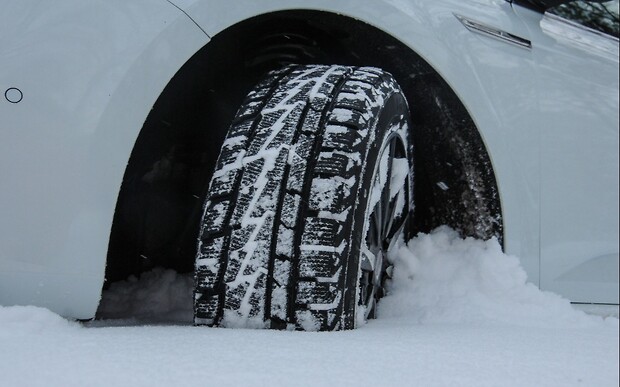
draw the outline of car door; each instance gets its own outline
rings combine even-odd
[[[573,2],[542,12],[515,5],[515,10],[531,30],[532,52],[537,68],[541,154],[541,251],[540,282],[541,288],[559,293],[574,302],[618,304],[618,109],[618,43],[617,34],[618,0],[601,4]],[[601,32],[592,28],[607,30]]]

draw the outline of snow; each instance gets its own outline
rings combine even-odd
[[[346,123],[352,120],[353,118],[353,111],[349,109],[345,109],[338,108],[334,109],[333,108],[330,119],[334,120],[335,122]]]
[[[392,296],[385,299],[381,304],[383,315],[391,317],[403,317],[421,323],[467,323],[485,325],[500,323],[514,325],[545,327],[560,327],[596,326],[599,321],[581,312],[574,310],[568,301],[552,293],[542,292],[534,285],[526,282],[527,276],[516,257],[503,254],[499,245],[495,240],[483,241],[470,238],[462,240],[455,231],[446,228],[440,228],[430,235],[422,234],[391,257],[394,262],[394,280],[391,286]]]
[[[293,230],[289,229],[282,226],[279,228],[276,247],[276,253],[279,255],[283,255],[289,257],[293,257],[294,234]]]
[[[340,254],[343,252],[346,247],[347,243],[343,240],[338,247],[328,246],[320,244],[304,244],[300,245],[300,251],[326,252],[334,252]]]
[[[358,386],[362,385],[397,386],[618,386],[618,318],[589,315],[575,309],[559,296],[539,290],[528,282],[517,258],[502,253],[496,241],[462,240],[452,230],[441,228],[428,235],[420,235],[393,253],[394,277],[389,286],[390,294],[379,303],[379,317],[353,331],[325,333],[191,327],[192,277],[160,269],[112,286],[104,295],[101,314],[115,319],[84,323],[70,322],[44,309],[26,306],[0,307],[0,386],[99,386],[120,385],[143,386],[181,385]]]

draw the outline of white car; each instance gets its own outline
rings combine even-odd
[[[388,253],[396,240],[446,224],[468,236],[499,239],[507,253],[519,256],[531,282],[578,303],[618,304],[618,148],[619,116],[618,0],[603,2],[527,0],[374,0],[370,1],[290,0],[91,0],[2,0],[0,10],[0,305],[37,305],[74,319],[94,318],[103,289],[111,283],[161,266],[195,274],[195,324],[321,330],[347,329],[372,316],[392,269]]]

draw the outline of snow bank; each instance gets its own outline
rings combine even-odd
[[[531,326],[575,327],[592,326],[603,321],[600,317],[590,316],[573,308],[568,301],[552,293],[542,291],[532,284],[526,282],[527,277],[517,257],[504,254],[497,240],[482,241],[470,238],[461,239],[456,232],[446,227],[442,227],[429,234],[421,234],[392,254],[391,258],[395,263],[393,280],[388,286],[390,294],[379,303],[380,318],[390,317],[405,318],[421,324],[442,323],[465,323],[486,324],[501,323]],[[610,318],[607,323],[618,325],[618,319]]]
[[[504,254],[496,240],[484,241],[469,238],[463,239],[454,231],[446,227],[442,227],[429,234],[421,234],[390,256],[395,263],[393,280],[388,285],[389,295],[379,302],[379,318],[403,318],[414,324],[452,323],[485,325],[494,324],[549,327],[578,327],[593,326],[604,321],[599,317],[591,316],[573,308],[568,301],[552,293],[542,291],[528,281],[517,257]],[[192,308],[192,296],[193,280],[191,274],[181,275],[171,270],[159,268],[143,274],[140,278],[132,277],[125,281],[114,283],[103,295],[98,317],[102,319],[135,319],[137,323],[159,323],[164,322],[191,323],[193,315]],[[606,324],[618,324],[618,319],[608,317]]]
[[[46,309],[32,306],[14,306],[6,307],[0,306],[0,338],[19,335],[29,335],[46,333],[50,331],[61,331],[70,330],[79,326],[77,323],[67,321],[56,314]]]
[[[504,323],[531,326],[589,326],[601,322],[600,318],[587,315],[573,308],[568,301],[554,294],[541,291],[535,286],[527,282],[527,277],[517,257],[504,254],[496,240],[483,241],[470,238],[461,239],[456,232],[443,226],[430,234],[421,234],[392,254],[391,259],[395,261],[394,277],[389,286],[390,294],[379,303],[380,318],[405,318],[419,324],[444,323],[472,323],[481,324]],[[190,323],[192,319],[192,293],[193,281],[190,274],[181,275],[171,270],[159,268],[143,274],[140,278],[132,277],[125,281],[114,283],[103,295],[98,317],[102,319],[135,319],[140,322],[177,322]],[[608,322],[617,324],[618,320],[611,318]]]
[[[114,285],[104,294],[100,314],[107,318],[137,317],[141,320],[102,320],[87,324],[69,322],[44,309],[32,307],[0,307],[0,386],[144,386],[191,385],[348,386],[373,385],[400,386],[619,386],[618,320],[589,316],[572,309],[567,301],[529,285],[517,259],[501,253],[498,243],[459,239],[453,231],[444,228],[416,238],[395,255],[395,277],[390,286],[391,294],[379,303],[380,318],[354,331],[327,333],[237,329],[214,329],[190,326],[192,278],[167,270],[159,269]],[[188,323],[184,325],[154,324],[167,320]]]
[[[135,319],[142,322],[176,322],[191,323],[193,316],[192,304],[193,296],[193,278],[191,274],[181,274],[169,269],[157,268],[149,272],[143,273],[138,280],[134,275],[124,281],[114,283],[103,294],[98,313],[98,319]]]
[[[517,257],[504,254],[496,240],[485,241],[460,238],[456,232],[446,227],[442,227],[429,234],[421,234],[392,254],[390,258],[394,261],[394,278],[388,285],[389,294],[378,305],[379,319],[405,319],[411,324],[426,324],[449,323],[483,325],[512,325],[548,327],[593,327],[601,323],[618,325],[618,319],[611,317],[605,319],[587,314],[572,307],[568,301],[552,293],[542,291],[529,283]],[[103,294],[98,314],[99,322],[91,323],[92,326],[132,325],[148,323],[176,323],[191,324],[193,316],[192,305],[193,279],[191,274],[179,274],[169,269],[157,268],[136,278],[132,276],[128,280],[115,283]],[[45,309],[33,307],[0,307],[0,332],[36,332],[54,327],[67,328],[74,325]]]

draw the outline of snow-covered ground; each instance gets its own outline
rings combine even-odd
[[[379,303],[379,318],[354,331],[322,333],[256,330],[215,329],[191,326],[191,278],[164,270],[155,270],[140,279],[117,284],[104,295],[101,314],[108,318],[84,324],[68,321],[44,309],[32,307],[0,307],[0,386],[130,386],[189,385],[350,386],[619,386],[618,318],[589,315],[576,310],[565,300],[553,294],[542,292],[528,282],[517,258],[503,254],[495,241],[461,240],[452,230],[440,229],[429,235],[421,235],[394,254],[395,268],[390,295]],[[609,312],[617,316],[617,309],[603,309]]]

